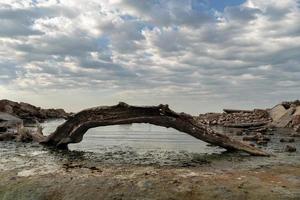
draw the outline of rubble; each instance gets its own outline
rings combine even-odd
[[[267,144],[270,140],[270,138],[265,136],[261,133],[258,132],[253,135],[249,136],[244,136],[243,139],[245,141],[254,141],[258,144]]]
[[[285,112],[279,119],[275,120],[272,121],[272,125],[274,125],[276,127],[286,127],[292,122],[293,118],[293,113],[295,112],[295,108],[294,107],[290,107],[289,109],[285,111]]]
[[[201,114],[194,118],[200,123],[208,125],[218,125],[222,126],[238,128],[242,128],[249,132],[253,129],[270,127],[285,128],[293,128],[295,131],[300,132],[300,100],[288,102],[283,102],[277,105],[270,109],[261,109],[247,110],[225,109],[223,113],[211,113]]]
[[[239,110],[239,112],[231,112],[227,113],[229,109],[223,109],[227,112],[221,113],[211,113],[201,114],[197,117],[196,118],[200,123],[210,125],[219,125],[231,127],[238,126],[247,127],[262,126],[268,124],[271,120],[267,111],[266,110],[256,109],[252,111],[248,111]]]
[[[293,128],[295,131],[300,132],[300,101],[298,100],[294,101],[288,102],[283,102],[281,103],[269,110],[269,114],[272,120],[272,123],[270,123],[276,127],[285,128]]]
[[[287,102],[283,102],[277,105],[270,109],[239,110],[235,109],[224,109],[222,113],[211,113],[201,114],[197,117],[195,117],[198,122],[203,124],[221,126],[234,128],[238,128],[241,130],[235,134],[238,136],[244,136],[241,138],[245,141],[249,141],[254,142],[259,145],[263,145],[267,144],[271,140],[265,135],[273,135],[271,131],[273,127],[278,128],[292,128],[297,132],[290,137],[300,137],[300,102],[298,99],[297,101]],[[291,143],[295,141],[295,139],[292,138],[288,139],[281,139],[280,142]]]

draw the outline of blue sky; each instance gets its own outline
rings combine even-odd
[[[247,108],[271,106],[281,101],[300,98],[296,91],[300,91],[300,28],[300,13],[299,0],[267,0],[249,0],[245,1],[235,0],[111,0],[104,1],[94,0],[64,0],[56,1],[6,0],[0,2],[0,97],[17,101],[29,102],[42,107],[63,107],[70,111],[76,111],[91,106],[116,104],[120,101],[140,105],[150,105],[166,103],[176,110],[183,111],[194,114],[212,111],[219,111],[223,108]]]
[[[241,4],[245,2],[245,0],[207,0],[208,4],[215,9],[219,11],[223,11],[225,7],[230,6],[236,6]]]

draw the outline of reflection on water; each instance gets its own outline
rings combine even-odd
[[[77,144],[70,144],[69,146],[71,150],[89,151],[96,152],[102,151],[101,149],[105,147],[111,147],[115,146],[122,147],[127,147],[135,149],[138,153],[145,152],[151,150],[178,151],[184,151],[198,153],[219,153],[223,151],[223,149],[216,147],[207,146],[207,143],[194,138],[191,136],[171,128],[166,128],[152,125],[148,124],[134,124],[130,125],[120,125],[100,127],[89,130],[84,136],[83,141]],[[46,135],[54,131],[58,125],[63,123],[63,121],[50,121],[41,125],[45,127],[44,131]]]

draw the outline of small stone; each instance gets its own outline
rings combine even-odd
[[[281,137],[280,142],[285,143],[290,143],[295,142],[295,139],[293,138],[282,138]]]
[[[300,125],[297,125],[292,128],[297,132],[300,132]]]
[[[2,133],[7,131],[7,127],[0,127],[0,133],[1,135],[1,131]]]
[[[289,145],[286,145],[285,150],[287,152],[296,152],[297,149],[293,146]]]
[[[261,145],[265,145],[269,142],[265,140],[260,140],[256,142],[258,143],[256,144]]]
[[[239,131],[235,134],[238,136],[239,136],[243,135],[243,132],[241,131]]]
[[[293,118],[292,122],[292,126],[295,126],[300,124],[300,115],[295,115]]]
[[[295,133],[291,134],[291,137],[300,137],[300,134],[298,133]]]
[[[257,140],[255,136],[246,136],[242,138],[244,139],[242,140],[247,141],[253,141]]]
[[[265,136],[264,135],[261,139],[261,140],[266,141],[270,141],[270,138]]]

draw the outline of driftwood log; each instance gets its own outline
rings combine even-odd
[[[192,116],[184,113],[177,113],[169,109],[168,105],[150,106],[148,107],[132,106],[122,102],[114,106],[105,106],[92,108],[84,110],[74,115],[56,129],[57,130],[48,136],[43,136],[41,131],[38,133],[32,134],[32,139],[46,145],[53,146],[60,148],[67,148],[67,145],[71,143],[77,143],[82,141],[84,134],[91,128],[102,126],[138,123],[147,123],[168,128],[171,127],[177,130],[188,134],[198,139],[224,148],[228,150],[237,150],[249,153],[249,154],[259,156],[269,156],[270,154],[248,144],[231,138],[225,135],[216,132],[206,125],[201,124],[195,120]]]

